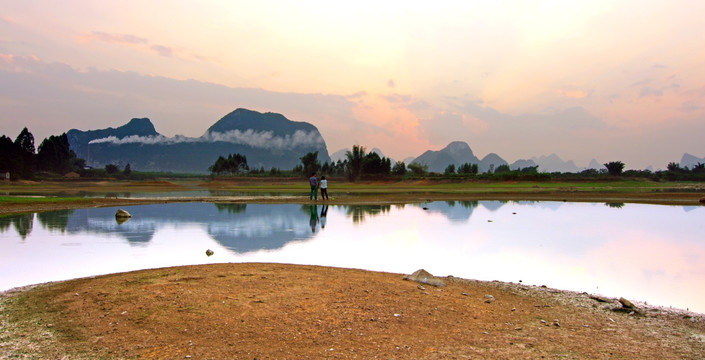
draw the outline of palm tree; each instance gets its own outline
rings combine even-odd
[[[360,175],[362,165],[362,161],[365,156],[365,147],[358,145],[353,145],[352,151],[346,151],[347,165],[347,169],[348,180],[352,181],[356,180]]]

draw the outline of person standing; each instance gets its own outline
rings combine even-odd
[[[317,191],[318,181],[316,177],[316,173],[314,171],[309,179],[310,185],[310,200],[312,200],[315,198],[316,202],[317,200]]]
[[[325,176],[322,176],[320,182],[320,188],[322,200],[327,200],[329,199],[327,191],[327,181]]]

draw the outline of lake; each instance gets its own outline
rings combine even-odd
[[[0,217],[0,290],[37,283],[149,268],[183,265],[231,262],[269,262],[320,265],[409,274],[421,268],[439,276],[451,275],[464,278],[516,282],[625,298],[705,313],[705,288],[701,284],[705,276],[705,207],[624,204],[545,202],[456,201],[397,205],[356,206],[333,206],[289,204],[242,204],[176,203],[122,207],[134,216],[122,224],[113,217],[117,208],[80,209]],[[211,257],[205,255],[207,248],[215,251]]]

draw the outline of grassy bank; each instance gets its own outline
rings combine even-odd
[[[520,200],[541,201],[579,201],[625,203],[644,203],[682,205],[698,205],[705,196],[705,184],[697,182],[657,182],[645,180],[512,182],[483,181],[421,180],[395,181],[367,181],[351,182],[334,178],[329,180],[330,204],[373,204],[436,201]],[[182,202],[189,201],[212,202],[267,203],[308,203],[308,184],[305,179],[287,178],[241,178],[235,177],[208,181],[197,180],[123,181],[66,181],[14,183],[0,185],[0,193],[7,194],[0,197],[0,213],[11,213],[97,206],[114,206],[162,201]],[[137,199],[132,196],[137,193],[155,194],[152,199]],[[206,195],[177,195],[182,191],[200,191]],[[169,193],[169,199],[165,199],[160,193]]]

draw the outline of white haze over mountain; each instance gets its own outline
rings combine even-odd
[[[295,131],[293,135],[278,136],[274,135],[272,131],[256,131],[249,129],[245,131],[233,130],[225,132],[208,132],[199,138],[195,138],[178,135],[170,138],[162,135],[154,136],[143,136],[135,135],[119,138],[112,136],[91,140],[89,144],[109,143],[118,145],[123,144],[145,144],[154,145],[159,144],[168,145],[182,143],[211,142],[224,142],[249,146],[258,148],[288,149],[300,146],[319,145],[324,143],[323,138],[315,132],[307,132],[300,130]]]

